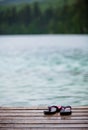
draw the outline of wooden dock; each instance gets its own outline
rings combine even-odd
[[[72,110],[72,115],[70,116],[60,116],[59,112],[53,115],[49,115],[49,116],[44,115],[43,111],[47,109],[47,107],[43,107],[39,106],[41,107],[0,107],[0,130],[88,130],[88,107],[73,107]]]

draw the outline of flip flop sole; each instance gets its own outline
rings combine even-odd
[[[67,111],[63,112],[65,111],[60,111],[60,115],[64,115],[63,116],[67,115],[71,115],[72,113],[72,111]]]

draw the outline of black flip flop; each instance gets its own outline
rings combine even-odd
[[[60,115],[64,115],[63,116],[67,115],[71,115],[72,114],[72,110],[71,106],[66,106],[64,107],[63,105],[60,111]]]
[[[43,114],[45,114],[49,115],[54,114],[58,112],[60,112],[60,111],[62,107],[60,106],[52,106],[48,107],[48,110],[43,112],[45,113]]]

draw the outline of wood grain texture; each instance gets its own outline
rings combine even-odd
[[[76,129],[72,128],[41,128],[43,129],[39,128],[24,128],[26,129],[22,128],[1,128],[1,130],[88,130],[87,128],[74,128]]]
[[[36,106],[34,107],[0,107],[0,130],[88,130],[88,106],[80,107],[73,107],[72,110],[72,115],[70,116],[60,116],[60,113],[57,113],[52,115],[46,116],[48,115],[44,115],[43,111],[47,109],[47,107],[45,106]]]

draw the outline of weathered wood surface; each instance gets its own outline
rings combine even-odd
[[[70,116],[60,116],[59,112],[53,115],[49,115],[49,116],[44,115],[43,111],[47,109],[47,107],[43,107],[39,106],[41,107],[0,107],[0,130],[88,130],[88,108],[87,106],[83,107],[73,107],[72,110],[72,115]]]

